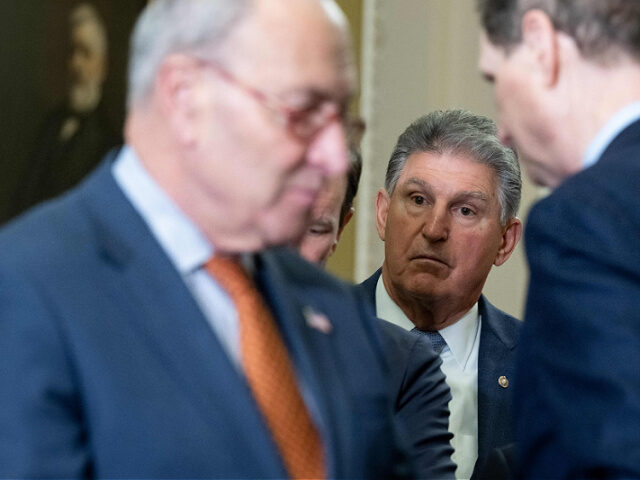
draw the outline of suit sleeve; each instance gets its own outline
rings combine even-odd
[[[521,447],[520,472],[523,478],[640,478],[640,305],[640,259],[638,246],[639,234],[620,209],[591,189],[589,195],[578,198],[565,195],[561,202],[551,197],[534,207],[527,225],[526,246],[531,272],[530,285],[518,362],[518,383],[516,389],[516,431]]]
[[[79,478],[89,474],[86,433],[82,426],[80,408],[68,355],[65,351],[63,333],[55,323],[53,317],[31,284],[22,280],[20,273],[8,279],[4,272],[0,273],[0,478]]]
[[[392,384],[395,394],[395,416],[408,444],[420,478],[454,479],[455,465],[451,458],[453,451],[450,441],[452,436],[449,430],[449,411],[448,404],[451,398],[450,391],[440,367],[441,361],[426,339],[405,331],[395,325],[380,321],[383,342],[390,362]]]

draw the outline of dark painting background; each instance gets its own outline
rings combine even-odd
[[[67,90],[67,58],[69,50],[69,40],[68,15],[73,6],[80,3],[93,3],[101,13],[107,25],[109,44],[109,72],[104,88],[103,96],[111,123],[121,131],[124,114],[124,103],[126,79],[126,62],[130,32],[138,14],[146,4],[146,0],[93,0],[89,2],[74,0],[1,0],[3,14],[0,18],[0,112],[0,222],[4,222],[12,214],[11,203],[19,188],[26,160],[33,149],[39,128],[48,112],[65,99]]]

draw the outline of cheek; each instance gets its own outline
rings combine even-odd
[[[461,267],[456,269],[459,276],[478,277],[485,276],[489,272],[497,254],[500,245],[498,239],[493,235],[482,233],[475,234],[470,234],[460,238],[456,246],[458,266]]]

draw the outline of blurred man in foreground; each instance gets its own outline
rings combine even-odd
[[[460,110],[433,112],[416,120],[399,137],[388,165],[384,188],[379,191],[376,205],[378,234],[385,244],[385,256],[382,268],[360,285],[374,306],[378,317],[427,336],[442,359],[442,368],[452,394],[450,424],[457,478],[469,478],[481,471],[488,454],[494,449],[513,442],[511,386],[520,322],[492,305],[482,294],[482,288],[493,265],[499,266],[508,260],[521,235],[521,221],[516,217],[521,195],[520,171],[515,152],[499,143],[492,120]]]
[[[294,252],[268,248],[289,243],[303,233],[312,205],[327,178],[346,171],[345,110],[353,88],[354,72],[345,18],[332,0],[153,0],[140,17],[132,39],[125,146],[71,193],[23,216],[0,234],[0,478],[394,478],[409,473],[396,439],[381,347],[368,308],[347,288],[301,260]]]
[[[640,0],[484,0],[479,3],[483,29],[479,67],[484,76],[494,84],[503,142],[516,146],[534,182],[555,189],[551,195],[534,206],[528,218],[526,244],[531,276],[518,367],[517,414],[521,478],[640,478],[640,254],[637,247],[640,228]]]

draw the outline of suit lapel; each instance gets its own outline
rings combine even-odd
[[[502,437],[508,436],[512,419],[510,414],[511,396],[511,386],[507,385],[502,377],[509,381],[513,378],[513,356],[515,352],[516,340],[506,332],[504,314],[488,302],[482,295],[479,302],[479,311],[482,321],[482,327],[479,350],[478,369],[478,456],[484,458],[489,454],[492,447],[499,446]]]
[[[103,172],[99,172],[96,178],[86,186],[86,202],[100,242],[98,253],[109,266],[113,274],[110,294],[117,298],[124,318],[128,319],[160,360],[163,367],[176,383],[192,400],[203,416],[214,427],[222,422],[236,430],[239,438],[253,438],[262,434],[265,440],[244,442],[248,448],[255,446],[255,451],[246,451],[247,456],[266,461],[270,458],[278,458],[277,454],[265,455],[265,446],[271,442],[243,376],[237,371],[175,268],[148,230],[146,225],[126,199],[113,179],[109,169],[103,166]],[[273,465],[268,465],[265,471],[273,471]]]

